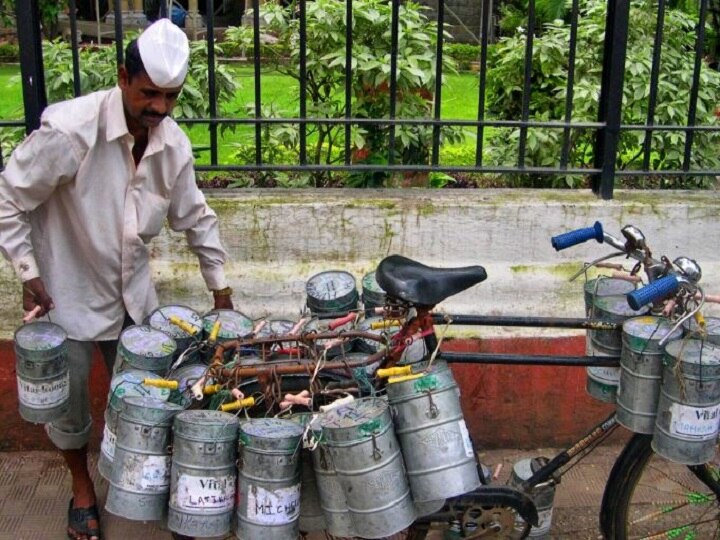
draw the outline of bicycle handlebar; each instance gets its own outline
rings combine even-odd
[[[634,310],[639,310],[643,306],[666,297],[674,294],[678,291],[680,284],[679,279],[673,275],[668,275],[652,282],[646,286],[631,292],[627,294],[628,305]]]
[[[598,243],[603,243],[605,239],[605,236],[603,232],[602,224],[597,220],[592,227],[582,228],[555,236],[551,238],[551,245],[558,251],[565,249],[592,239],[596,239]]]

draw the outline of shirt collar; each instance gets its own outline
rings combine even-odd
[[[118,85],[110,91],[106,109],[107,113],[106,138],[108,142],[121,138],[129,134],[122,99],[122,92]],[[167,138],[165,126],[169,119],[165,119],[157,128],[150,129],[148,145],[145,151],[144,155],[150,155],[159,152],[164,148]]]

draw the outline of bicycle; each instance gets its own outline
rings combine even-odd
[[[556,365],[618,366],[619,358],[611,355],[564,358],[477,354],[441,353],[444,330],[437,334],[435,324],[542,326],[616,331],[621,326],[601,320],[466,316],[433,314],[433,308],[447,298],[487,279],[482,266],[449,269],[433,268],[395,254],[382,260],[376,272],[377,282],[386,294],[385,306],[372,314],[382,313],[381,329],[396,324],[397,332],[377,334],[352,328],[359,312],[324,314],[330,320],[327,331],[320,330],[260,338],[253,336],[217,345],[206,376],[227,388],[243,390],[232,395],[238,399],[222,406],[224,411],[264,402],[267,415],[294,407],[308,407],[331,403],[340,394],[366,392],[359,380],[377,391],[387,383],[376,375],[397,366],[407,348],[420,340],[425,345],[426,361],[481,363],[499,362]],[[600,530],[604,538],[622,540],[633,538],[717,538],[720,533],[720,468],[713,462],[685,467],[673,464],[653,452],[650,435],[636,434],[631,437],[614,464],[605,489],[600,514]],[[408,539],[419,540],[435,529],[448,531],[455,527],[456,538],[524,538],[540,520],[532,493],[540,487],[557,484],[566,471],[595,448],[619,426],[614,412],[573,444],[546,462],[535,462],[532,475],[516,487],[492,485],[481,471],[481,487],[447,501],[441,512],[416,520],[407,532]],[[685,257],[654,259],[640,230],[630,225],[622,230],[625,242],[605,232],[599,224],[553,237],[552,245],[559,250],[593,239],[617,250],[592,262],[583,270],[620,255],[638,261],[629,274],[634,277],[643,269],[650,284],[627,295],[633,309],[648,305],[665,314],[677,329],[693,317],[702,325],[700,311],[707,298],[698,283],[702,273],[697,263]],[[328,348],[351,338],[378,342],[379,351],[359,359],[345,357],[325,358]],[[244,362],[238,351],[254,348],[270,352],[276,344],[283,344],[284,358],[279,360],[264,352],[255,360]],[[258,397],[248,402],[246,395]],[[366,366],[374,366],[370,374]]]

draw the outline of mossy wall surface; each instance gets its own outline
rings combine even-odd
[[[622,225],[633,224],[644,232],[655,255],[673,258],[682,254],[696,259],[703,267],[703,282],[708,293],[720,293],[720,200],[715,192],[642,191],[616,192],[614,201],[600,201],[588,191],[524,190],[270,190],[206,191],[206,197],[220,218],[223,240],[229,253],[228,278],[235,291],[236,307],[254,318],[268,315],[295,316],[304,308],[304,282],[313,274],[328,269],[344,269],[354,274],[358,281],[385,256],[396,252],[430,265],[444,266],[485,265],[488,280],[438,306],[448,312],[511,315],[581,316],[584,310],[580,282],[568,283],[568,278],[586,262],[610,251],[594,241],[559,253],[550,246],[550,236],[601,221],[607,231],[618,235]],[[165,229],[151,244],[153,274],[162,303],[183,303],[203,312],[212,305],[199,273],[196,258],[185,246],[184,236]],[[20,287],[8,262],[0,263],[0,338],[10,338],[21,318]],[[485,327],[483,335],[503,336],[510,331]]]

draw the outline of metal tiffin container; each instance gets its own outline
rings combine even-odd
[[[303,427],[288,419],[263,418],[249,420],[241,424],[239,434],[238,495],[236,537],[242,540],[296,540],[299,534],[301,483],[300,471]]]
[[[701,339],[715,346],[720,346],[720,318],[716,317],[704,317],[704,324],[701,328],[694,318],[690,317],[683,325],[684,329],[684,336],[696,339]]]
[[[670,343],[666,346],[663,364],[662,383],[652,444],[653,450],[671,461],[687,465],[699,465],[707,462],[715,457],[720,417],[720,349],[707,342],[693,339],[682,339]]]
[[[161,520],[166,516],[170,484],[170,429],[174,416],[183,409],[180,406],[150,397],[125,397],[117,428],[117,439],[110,483],[105,507],[108,512],[127,519],[141,521]]]
[[[316,440],[313,436],[312,425],[317,417],[312,413],[297,413],[290,416],[289,419],[299,424],[304,430],[301,458],[301,490],[299,524],[300,531],[304,533],[322,531],[328,527],[320,500],[320,496],[314,470],[311,447],[315,446]]]
[[[117,353],[113,374],[129,369],[137,369],[150,371],[161,376],[165,375],[171,364],[178,346],[172,337],[164,332],[153,328],[147,325],[134,325],[123,330],[119,339]]]
[[[230,532],[235,505],[237,472],[236,464],[239,421],[234,415],[224,412],[208,410],[188,410],[176,415],[173,424],[173,447],[168,518],[168,527],[172,532],[195,537],[212,537],[225,535]]]
[[[68,411],[70,390],[69,372],[67,362],[67,335],[64,329],[57,324],[41,321],[36,321],[24,325],[17,329],[14,335],[15,362],[17,384],[19,413],[24,420],[35,423],[48,423],[61,417]]]
[[[323,413],[320,418],[320,425],[347,503],[355,533],[362,538],[382,538],[396,533],[408,527],[416,518],[416,512],[411,496],[399,444],[395,435],[388,403],[380,398],[364,398]]]
[[[533,526],[530,531],[529,538],[549,538],[552,521],[553,508],[555,491],[555,481],[549,480],[533,487],[527,494],[533,499],[537,509],[539,522],[537,527]],[[522,489],[523,482],[527,481],[543,465],[548,462],[546,458],[526,458],[520,460],[514,464],[508,484],[518,489]]]
[[[664,347],[659,344],[665,337],[669,340],[677,339],[682,335],[679,329],[671,334],[673,324],[666,319],[653,316],[645,316],[630,319],[623,324],[623,346],[621,356],[621,372],[616,403],[617,421],[632,432],[649,434],[653,433],[662,376],[662,360]]]
[[[480,486],[480,481],[474,451],[463,416],[460,403],[460,392],[451,370],[446,362],[439,360],[432,363],[424,362],[415,365],[416,374],[389,380],[386,390],[393,413],[393,421],[402,452],[412,495],[414,502],[436,501],[466,493]]]
[[[173,356],[173,362],[202,336],[202,320],[198,312],[186,306],[173,304],[158,307],[150,313],[144,323],[155,329],[159,330],[171,336],[176,344],[176,350]],[[183,364],[189,364],[200,361],[200,355],[196,351],[187,353],[183,360]],[[176,318],[184,323],[182,326],[171,322],[171,318]]]
[[[104,417],[105,422],[98,461],[98,469],[100,473],[106,480],[110,481],[115,454],[117,426],[123,403],[124,397],[152,397],[166,402],[171,392],[167,389],[142,385],[145,378],[153,378],[157,375],[149,371],[133,369],[128,369],[117,374],[112,378]]]

